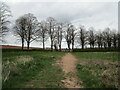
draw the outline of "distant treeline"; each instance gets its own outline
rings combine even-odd
[[[47,48],[45,48],[45,43],[48,39],[50,41],[51,51],[55,50],[57,51],[61,51],[62,49],[62,45],[63,39],[65,39],[68,47],[69,52],[70,51],[83,51],[87,50],[92,51],[93,49],[97,51],[97,50],[101,50],[100,49],[104,51],[105,49],[108,50],[112,49],[111,50],[115,49],[115,50],[120,47],[120,35],[115,29],[111,29],[108,27],[103,30],[96,30],[92,27],[91,27],[88,29],[85,28],[85,26],[81,25],[77,27],[71,23],[69,22],[59,22],[55,19],[52,17],[48,17],[46,20],[40,21],[37,20],[37,17],[30,13],[26,14],[25,14],[17,19],[16,19],[14,27],[13,25],[14,35],[20,39],[22,45],[22,49],[24,49],[24,44],[26,41],[27,45],[27,49],[29,49],[30,43],[34,41],[39,42],[43,44],[43,50]],[[5,3],[0,3],[2,6],[0,9],[1,14],[0,19],[1,19],[0,23],[2,32],[2,36],[5,36],[5,34],[8,30],[8,26],[7,25],[9,21],[8,21],[7,17],[10,16],[10,11],[8,7]],[[75,45],[78,45],[83,49],[74,49]],[[88,45],[90,49],[86,49],[85,48],[87,47],[88,48]],[[1,12],[4,11],[6,12]],[[99,49],[96,49],[97,48]]]
[[[113,48],[105,48],[107,49],[102,48],[98,49],[100,48],[92,48],[78,49],[77,48],[72,50],[66,49],[61,49],[61,52],[71,52],[69,51],[74,52],[117,52],[120,51],[116,48],[117,49]],[[27,51],[25,52],[29,51],[33,52],[31,51],[40,51],[47,52],[51,51],[50,47],[49,49],[38,48],[28,49],[30,50],[26,49],[22,49],[18,48],[19,49],[15,48],[4,48],[3,47],[2,52],[16,52]]]

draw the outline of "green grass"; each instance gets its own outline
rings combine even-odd
[[[92,75],[90,71],[92,69],[89,67],[80,65],[79,63],[76,68],[77,68],[78,72],[79,70],[78,76],[82,81],[82,83],[83,81],[82,86],[89,88],[101,88],[102,87],[103,88],[104,87],[100,81],[99,83],[100,79],[99,80],[98,76],[96,76]]]
[[[59,66],[55,65],[56,61],[57,60],[58,60],[63,56],[66,54],[63,52],[57,52],[45,51],[47,52],[36,50],[29,50],[31,51],[25,50],[24,51],[17,49],[4,49],[2,54],[3,72],[2,70],[3,80],[3,88],[63,88],[64,86],[62,82],[61,84],[61,80],[66,79],[64,78],[64,74],[63,72]],[[118,79],[118,75],[117,71],[118,67],[120,67],[117,63],[118,59],[118,53],[116,52],[75,52],[71,54],[75,55],[79,60],[78,63],[76,67],[77,71],[77,75],[79,79],[83,82],[82,85],[83,86],[86,88],[93,88],[116,87],[117,89],[118,85],[117,81]],[[70,76],[74,75],[72,73],[68,73],[69,77]],[[10,70],[10,74],[9,72]],[[5,79],[5,83],[4,81]]]
[[[118,52],[78,52],[76,53],[72,53],[75,55],[79,58],[82,59],[98,59],[105,60],[118,61]]]
[[[31,51],[11,50],[11,49],[9,50],[4,52],[4,49],[2,53],[3,69],[2,73],[3,77],[3,81],[4,81],[7,76],[7,78],[5,82],[3,82],[3,89],[4,88],[22,88],[27,87],[27,85],[32,88],[38,88],[42,87],[51,88],[59,88],[63,87],[61,82],[59,81],[63,79],[63,73],[60,67],[59,66],[51,65],[53,64],[57,61],[56,60],[60,59],[65,53],[61,52],[45,52],[35,51]],[[29,60],[25,62],[23,60]],[[30,85],[31,83],[32,81],[32,85]],[[23,59],[22,61],[20,60]],[[10,70],[10,74],[9,72]],[[18,61],[19,60],[21,61]]]
[[[53,87],[54,88],[59,88],[64,87],[61,82],[61,80],[65,79],[61,76],[63,76],[62,70],[61,72],[61,68],[57,67],[47,67],[46,69],[38,73],[34,78],[34,80],[28,83],[27,82],[25,87],[34,88],[32,87],[36,88],[40,88],[42,87],[45,88],[43,87],[49,88]]]
[[[82,49],[74,49],[73,52],[114,52],[118,51],[118,48],[86,48]]]
[[[82,85],[87,88],[118,88],[118,66],[119,68],[118,61],[118,53],[116,52],[81,52],[79,53],[73,53],[73,55],[75,55],[79,60],[77,65],[76,68],[78,72],[77,73],[78,78],[83,81]]]

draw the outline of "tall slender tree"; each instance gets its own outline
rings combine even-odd
[[[104,37],[104,41],[107,45],[108,48],[111,48],[112,44],[112,36],[110,28],[108,27],[109,28],[105,28],[104,32],[103,30]]]
[[[55,32],[56,28],[55,30],[56,26],[56,20],[54,18],[50,17],[47,18],[47,23],[48,33],[50,38],[51,44],[51,51],[53,51],[54,39],[55,41],[56,34],[56,30]]]
[[[82,25],[81,24],[79,31],[77,35],[78,37],[77,41],[82,47],[83,50],[84,48],[87,43],[87,31],[86,31],[84,26]]]
[[[94,28],[92,27],[90,27],[88,33],[88,40],[90,47],[90,48],[94,48],[96,40],[96,37],[94,32]]]
[[[112,31],[112,43],[114,48],[117,48],[118,40],[118,35],[116,30],[114,28]]]
[[[103,36],[101,30],[99,30],[96,35],[96,42],[98,46],[98,48],[102,48],[103,44]]]
[[[27,19],[23,16],[19,18],[18,18],[15,23],[14,30],[15,35],[19,37],[20,37],[20,38],[22,42],[22,50],[24,48],[25,34],[26,31],[25,31],[27,27],[26,25],[27,21]]]
[[[38,38],[37,34],[39,30],[38,25],[38,20],[37,19],[33,14],[29,13],[27,14],[26,14],[23,16],[27,19],[26,26],[25,35],[25,39],[27,43],[27,49],[29,49],[30,43]]]
[[[45,42],[48,38],[48,32],[47,25],[46,21],[41,21],[39,24],[38,39],[39,37],[40,40],[38,41],[41,41],[43,45],[43,49],[45,49]]]
[[[71,30],[72,25],[69,23],[66,24],[66,29],[64,31],[64,36],[66,40],[69,51],[70,51],[71,48],[70,48],[72,41],[72,28]]]
[[[62,23],[58,23],[57,26],[57,40],[59,48],[59,51],[61,51],[61,47],[63,36],[63,32],[64,24]]]
[[[76,29],[74,25],[71,25],[71,39],[72,47],[72,51],[74,48],[75,41],[76,33],[77,35]]]
[[[117,37],[118,35],[118,42],[117,46],[120,51],[120,33],[119,31]]]
[[[11,16],[11,12],[9,7],[3,2],[0,1],[0,41],[5,41],[3,39],[6,34],[6,32],[10,31],[9,30],[8,25],[10,22],[8,18]]]

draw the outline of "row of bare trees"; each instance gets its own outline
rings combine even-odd
[[[92,27],[91,26],[88,30],[84,27],[86,26],[81,25],[77,28],[71,23],[59,22],[53,18],[51,17],[49,17],[45,20],[39,22],[35,16],[33,14],[29,13],[27,14],[25,14],[17,19],[13,28],[14,30],[14,34],[18,37],[19,37],[22,43],[22,49],[24,48],[24,44],[26,41],[27,45],[28,50],[29,49],[30,43],[34,41],[41,42],[42,42],[43,46],[43,49],[45,49],[45,43],[46,41],[50,41],[51,45],[51,49],[53,52],[53,49],[61,51],[62,47],[62,42],[65,40],[67,44],[69,50],[74,48],[76,44],[79,44],[83,50],[85,47],[96,48],[116,48],[120,46],[120,34],[118,34],[115,30],[111,30],[109,27],[104,29],[105,30],[97,30],[97,31]],[[3,37],[8,30],[8,25],[7,25],[9,22],[8,17],[11,16],[11,11],[10,11],[8,6],[5,4],[1,2],[0,3],[0,33],[1,33],[0,37]]]
[[[96,32],[93,27],[90,27],[88,31],[87,32],[83,26],[81,26],[80,29],[80,34],[78,35],[80,39],[79,42],[79,44],[80,42],[83,49],[85,45],[89,45],[91,49],[92,48],[96,48],[94,47],[99,48],[117,48],[118,47],[119,35],[116,31],[117,30],[110,30],[110,28],[109,27],[104,29],[103,31],[99,30]]]
[[[24,46],[24,40],[25,42],[26,40],[28,49],[31,42],[35,40],[43,43],[43,49],[45,49],[45,41],[48,39],[50,39],[51,45],[51,50],[53,50],[53,46],[57,51],[58,48],[61,52],[61,44],[64,38],[66,40],[69,51],[71,48],[71,46],[73,50],[76,43],[79,43],[79,46],[80,44],[83,50],[86,46],[90,46],[90,48],[96,48],[94,47],[103,48],[113,48],[111,47],[117,48],[118,46],[118,38],[119,34],[114,30],[110,30],[110,28],[104,28],[106,29],[102,31],[98,30],[97,33],[93,27],[90,27],[87,31],[83,25],[79,26],[79,28],[76,28],[73,24],[69,23],[65,23],[57,22],[54,18],[50,17],[49,16],[46,20],[39,22],[35,16],[33,14],[29,13],[22,16],[16,20],[15,27],[14,27],[16,35],[19,35],[20,39],[21,37],[22,45],[22,49]]]
[[[21,38],[22,44],[22,50],[24,46],[24,42],[26,41],[27,42],[27,46],[29,50],[30,43],[35,40],[37,39],[38,27],[38,23],[37,19],[34,15],[29,13],[30,14],[25,14],[25,15],[17,19],[15,23],[14,30],[15,35]]]

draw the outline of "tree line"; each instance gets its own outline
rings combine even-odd
[[[14,32],[15,35],[20,38],[22,45],[22,49],[24,48],[24,44],[26,41],[27,45],[27,48],[28,50],[31,43],[31,42],[35,41],[39,42],[43,44],[43,49],[45,49],[45,42],[49,39],[50,39],[51,49],[53,52],[53,49],[61,51],[62,48],[62,44],[63,38],[66,42],[69,50],[70,50],[75,48],[75,44],[78,44],[83,49],[87,47],[94,48],[116,48],[120,47],[120,35],[117,31],[113,30],[112,30],[108,27],[103,30],[96,30],[92,27],[91,27],[88,29],[86,29],[84,25],[81,25],[77,27],[76,26],[69,22],[59,22],[55,19],[52,17],[48,17],[46,20],[38,21],[36,17],[31,13],[27,13],[29,14],[25,14],[17,19],[13,28]],[[9,8],[7,8],[8,6],[3,3],[1,3],[0,10],[0,32],[3,37],[8,30],[7,23],[9,22],[7,18],[9,17],[7,16],[11,16]]]

